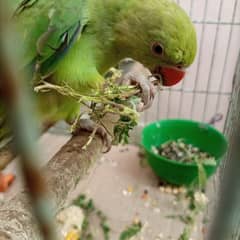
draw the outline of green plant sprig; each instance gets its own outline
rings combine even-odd
[[[138,234],[142,229],[142,223],[140,222],[136,223],[134,223],[125,230],[120,234],[119,240],[128,240],[132,238]]]
[[[107,218],[103,213],[102,211],[96,208],[92,199],[87,199],[87,197],[86,196],[82,194],[73,202],[73,204],[81,208],[84,212],[85,218],[82,227],[81,236],[79,240],[92,240],[94,239],[93,235],[90,230],[90,223],[89,218],[93,215],[97,216],[99,220],[99,223],[100,227],[102,230],[104,238],[104,240],[109,240],[110,238],[110,236],[109,235],[111,230],[107,222]]]
[[[201,163],[199,160],[195,159],[198,169],[198,178],[197,185],[195,182],[192,186],[188,187],[185,197],[188,201],[188,209],[186,214],[181,216],[179,216],[179,218],[185,225],[183,232],[178,239],[179,240],[188,240],[190,239],[195,225],[197,221],[198,216],[203,212],[204,212],[206,206],[206,202],[201,202],[201,200],[197,199],[197,194],[201,196],[205,196],[202,191],[205,189],[207,181],[207,176],[204,167],[204,163]]]
[[[101,121],[105,115],[109,113],[119,115],[119,120],[115,123],[114,136],[114,143],[127,143],[129,136],[129,131],[135,126],[136,126],[139,118],[139,114],[138,114],[134,105],[136,101],[136,96],[140,91],[135,86],[119,85],[116,82],[116,78],[119,77],[119,73],[117,70],[113,70],[112,75],[109,75],[103,88],[94,90],[96,91],[87,94],[78,92],[73,89],[68,85],[66,83],[60,86],[60,85],[53,84],[42,80],[38,81],[38,85],[34,89],[36,93],[43,92],[55,91],[61,95],[69,97],[88,108],[88,113],[95,122],[103,127],[107,130]],[[91,136],[90,142],[93,138]],[[89,141],[87,144],[90,145]]]

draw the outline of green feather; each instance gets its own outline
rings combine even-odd
[[[79,23],[75,24],[75,28],[74,32],[70,38],[69,33],[73,27],[72,27],[64,33],[62,37],[63,39],[59,46],[58,45],[57,49],[54,49],[54,53],[48,58],[41,62],[40,68],[39,70],[42,76],[47,75],[48,75],[54,72],[58,64],[64,57],[75,42],[77,38],[81,34],[83,30],[85,25],[81,24],[83,23],[77,22]]]
[[[55,51],[64,48],[65,52],[70,49],[69,46],[75,42],[81,33],[88,21],[88,11],[86,7],[86,0],[70,0],[66,1],[62,0],[54,1],[56,0],[27,0],[29,1],[24,0],[18,7],[14,14],[14,19],[16,19],[17,26],[25,46],[25,54],[23,58],[23,64],[26,65],[34,59],[38,58],[41,63],[55,55],[56,59],[59,60],[59,56]],[[66,37],[67,36],[68,43],[65,41]],[[77,32],[76,28],[79,28]]]
[[[192,23],[184,11],[172,0],[47,0],[8,0],[12,3],[13,19],[20,34],[20,38],[24,45],[24,55],[22,59],[22,67],[27,67],[32,71],[38,70],[41,77],[56,84],[66,84],[78,91],[85,92],[93,91],[101,85],[104,80],[103,75],[108,68],[115,65],[123,58],[130,57],[142,63],[150,69],[160,65],[166,65],[175,66],[179,64],[185,67],[189,66],[194,60],[197,48],[196,33]],[[65,97],[52,93],[39,95],[38,101],[40,114],[43,113],[42,118],[46,120],[70,119],[76,115],[79,108],[78,104]],[[155,41],[161,42],[165,53],[160,57],[153,54],[151,47]]]

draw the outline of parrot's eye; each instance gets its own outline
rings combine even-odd
[[[154,54],[158,56],[162,56],[164,52],[163,46],[158,42],[156,42],[152,44],[151,49]]]

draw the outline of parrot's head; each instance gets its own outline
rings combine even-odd
[[[182,80],[185,74],[185,70],[194,60],[197,49],[197,40],[195,28],[190,19],[181,7],[171,0],[138,0],[130,1],[132,5],[129,3],[127,9],[119,14],[118,22],[115,27],[117,37],[116,40],[117,47],[119,52],[126,57],[130,57],[142,63],[151,70],[153,74],[161,76],[164,86],[172,86]],[[134,13],[133,15],[132,8],[134,8]]]

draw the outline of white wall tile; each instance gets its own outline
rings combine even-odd
[[[235,8],[234,9],[235,3],[239,0],[224,0],[223,9],[224,9],[222,13],[221,20],[221,21],[226,22],[232,22],[233,15]]]
[[[221,1],[224,2],[224,0],[208,0],[207,2],[208,6],[207,11],[206,21],[216,21],[214,22],[218,21],[219,16],[219,12],[221,3]],[[201,2],[200,0],[199,2]]]
[[[240,3],[239,0],[236,8],[237,10],[236,11],[236,15],[234,21],[239,23],[240,21]]]
[[[232,82],[235,71],[237,60],[239,52],[240,42],[240,26],[234,26],[233,29],[231,38],[230,45],[227,57],[227,61],[226,68],[224,71],[223,80],[224,80],[223,89],[225,91],[231,91],[232,89]]]
[[[208,3],[206,2],[210,0],[193,0],[194,1],[193,4],[193,8],[192,19],[195,20],[203,20],[204,18],[204,14],[205,4],[206,4]]]

